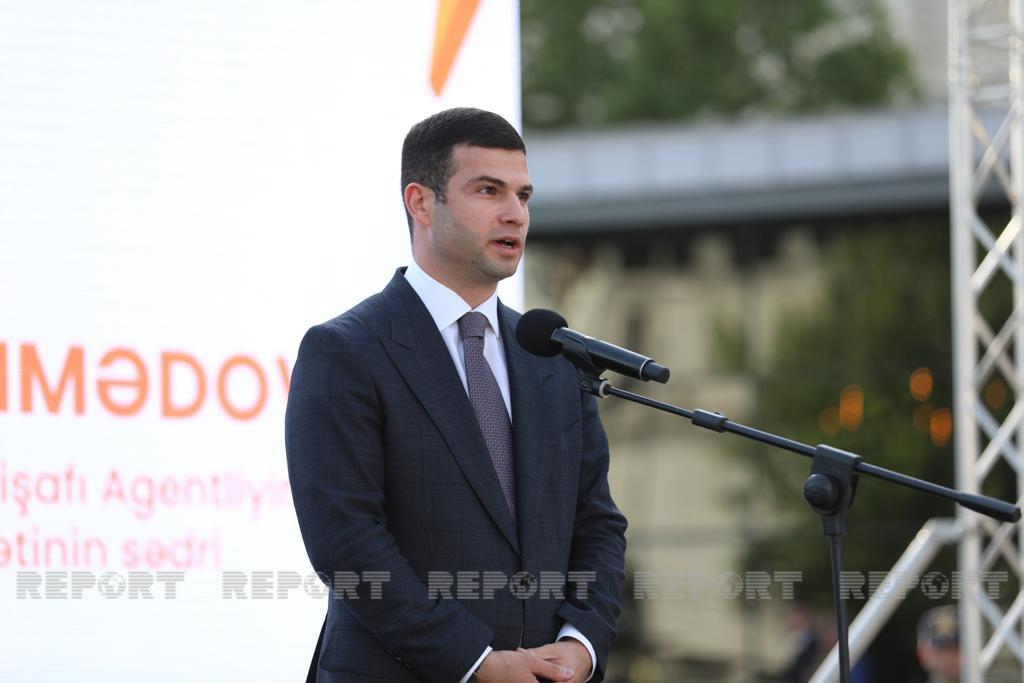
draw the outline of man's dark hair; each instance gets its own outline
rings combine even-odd
[[[430,188],[440,202],[445,202],[448,181],[454,173],[452,150],[457,145],[525,151],[525,143],[515,128],[499,115],[483,110],[472,108],[454,108],[439,112],[414,125],[407,134],[403,144],[401,166],[401,188],[403,193],[409,183],[416,182]],[[407,217],[411,238],[412,234],[412,218],[407,209]]]

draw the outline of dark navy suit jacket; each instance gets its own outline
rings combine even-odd
[[[623,577],[626,521],[611,499],[607,480],[608,448],[594,398],[580,391],[573,366],[560,358],[541,358],[525,352],[514,339],[518,313],[499,303],[499,318],[510,378],[518,520],[512,519],[468,397],[435,323],[400,269],[387,287],[339,317],[310,329],[303,339],[293,373],[286,417],[286,442],[290,482],[301,531],[312,565],[324,578],[347,577],[335,583],[314,666],[316,681],[427,681],[458,683],[488,645],[500,650],[550,643],[568,620],[590,640],[598,657],[594,681],[602,679],[615,628]],[[511,587],[492,588],[508,577]],[[371,595],[375,580],[380,595]]]

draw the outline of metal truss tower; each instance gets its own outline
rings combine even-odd
[[[1011,494],[1019,499],[1024,491],[1024,237],[1021,233],[1024,203],[1024,89],[1022,82],[1024,0],[949,0],[949,94],[955,445],[957,487],[968,492],[987,492],[992,485],[1012,483]],[[1024,645],[1022,641],[1024,606],[1024,532],[1015,525],[1001,524],[962,509],[958,511],[965,530],[957,554],[963,584],[960,603],[963,682],[1024,679]],[[972,578],[999,571],[1008,572],[1000,598],[992,597]],[[982,200],[992,211],[981,212]]]

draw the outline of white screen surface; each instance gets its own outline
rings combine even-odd
[[[399,188],[400,146],[408,126],[437,110],[462,104],[487,108],[519,123],[518,7],[513,0],[344,2],[60,2],[0,0],[0,611],[0,676],[49,680],[296,679],[304,675],[326,605],[313,584],[289,496],[283,445],[283,416],[290,370],[302,332],[381,289],[410,256]],[[471,12],[472,18],[439,96],[430,84],[438,12]],[[246,586],[225,598],[225,573],[242,572]],[[521,306],[521,281],[502,284],[504,301]]]

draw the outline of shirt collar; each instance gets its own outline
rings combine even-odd
[[[423,302],[440,331],[455,323],[466,313],[472,310],[481,313],[486,317],[491,328],[497,338],[501,338],[497,314],[497,291],[476,308],[471,308],[458,294],[430,276],[413,261],[406,269],[405,278]]]

